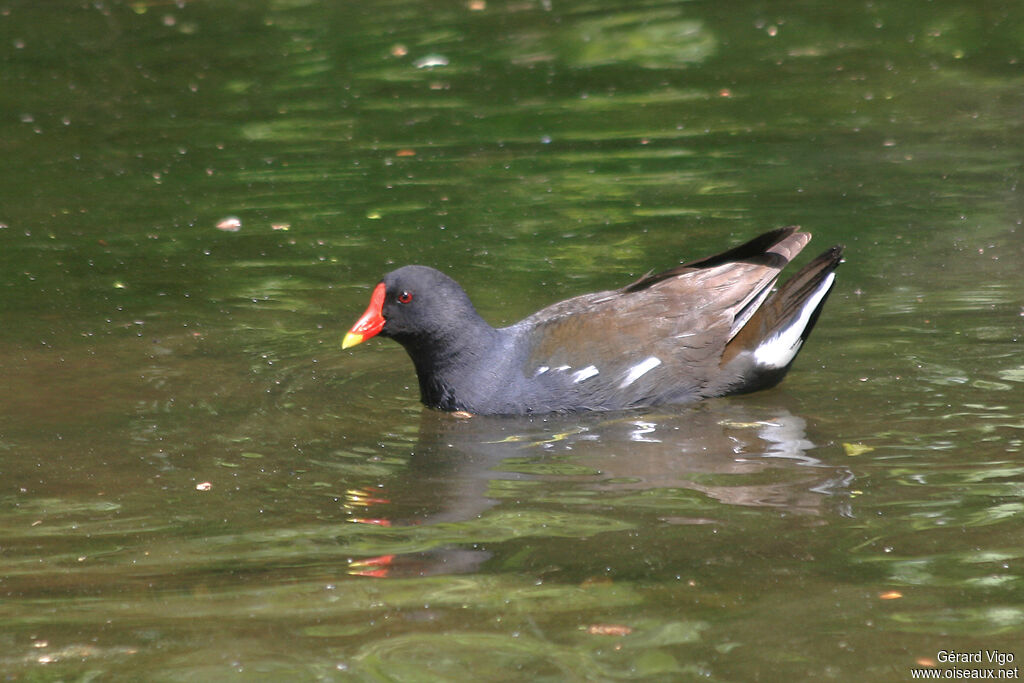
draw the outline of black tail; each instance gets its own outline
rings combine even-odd
[[[789,279],[763,303],[727,345],[722,358],[722,369],[735,362],[736,366],[723,374],[732,377],[733,391],[751,391],[772,386],[782,379],[816,323],[834,282],[834,272],[841,261],[843,247],[837,245],[819,255]]]

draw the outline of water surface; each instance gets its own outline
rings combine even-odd
[[[938,651],[997,650],[1023,658],[1022,515],[1024,511],[1024,300],[1021,279],[1024,18],[1017,6],[945,0],[920,8],[890,1],[834,7],[811,3],[407,2],[376,3],[264,2],[6,3],[0,6],[0,293],[0,668],[13,680],[795,680],[909,680],[911,667],[943,667]],[[382,339],[342,352],[339,342],[383,272],[409,261],[441,268],[462,282],[487,320],[504,325],[566,296],[611,287],[789,223],[814,232],[810,253],[843,242],[848,254],[823,317],[786,382],[770,391],[695,405],[602,415],[458,420],[420,407],[411,365],[399,347]]]

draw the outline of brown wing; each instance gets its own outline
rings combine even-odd
[[[781,270],[806,244],[811,236],[792,227],[773,231],[721,254],[685,264],[661,273],[648,275],[622,289],[579,296],[543,309],[520,323],[530,329],[533,342],[522,373],[557,388],[559,384],[590,397],[593,407],[614,408],[659,401],[677,401],[699,396],[701,388],[715,376],[725,346],[761,304]]]

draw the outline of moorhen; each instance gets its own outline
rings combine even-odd
[[[494,329],[478,315],[466,293],[453,279],[430,267],[409,265],[387,273],[373,291],[368,308],[343,339],[343,349],[379,334],[403,345],[415,365],[423,403],[432,408],[476,414],[518,414],[589,410],[617,410],[691,401],[771,387],[783,378],[815,323],[832,286],[843,248],[835,245],[811,261],[775,291],[771,290],[780,272],[812,237],[794,226],[770,231],[728,251],[643,277],[621,289],[581,295],[547,307],[508,327]]]

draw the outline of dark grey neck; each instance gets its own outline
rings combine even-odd
[[[419,382],[422,402],[431,407],[443,410],[472,410],[473,398],[491,389],[487,384],[489,378],[493,377],[492,369],[502,361],[502,331],[492,327],[475,314],[472,318],[461,320],[458,329],[450,330],[443,334],[436,333],[422,338],[399,340],[406,349],[414,364]]]

